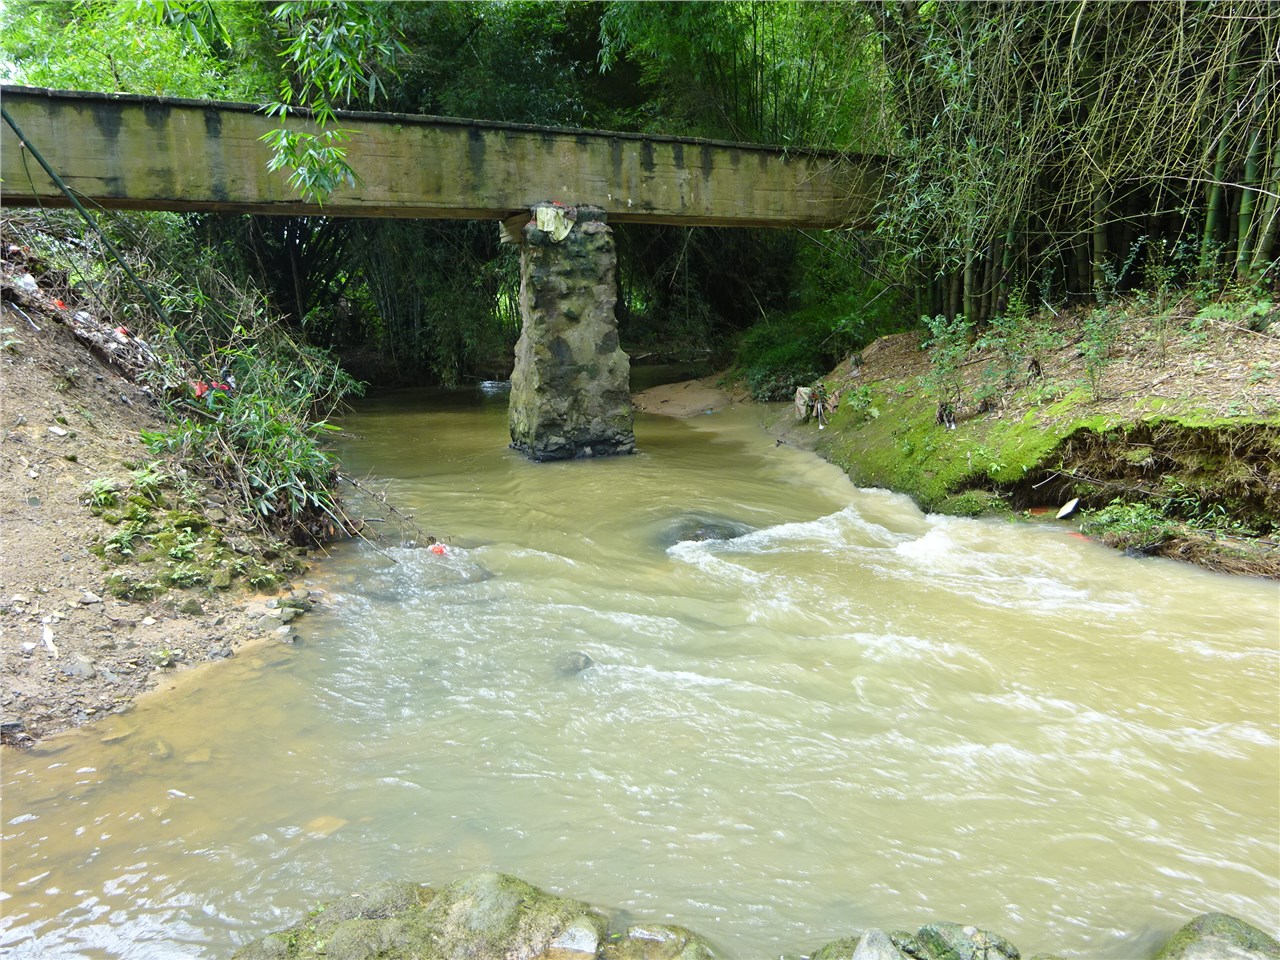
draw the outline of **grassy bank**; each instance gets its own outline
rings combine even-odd
[[[1178,557],[1228,572],[1280,577],[1280,391],[1273,370],[1280,373],[1280,343],[1263,322],[1249,324],[1249,317],[1270,318],[1253,303],[1234,310],[1173,305],[1161,316],[1133,304],[1109,312],[1041,319],[1038,344],[1016,350],[994,338],[954,337],[908,333],[882,339],[832,372],[825,382],[839,400],[819,448],[861,485],[886,487],[912,496],[926,510],[961,515],[999,514],[1052,517],[1070,500],[1079,500],[1075,515],[1085,533],[1133,553]],[[1110,330],[1105,344],[1090,344],[1100,322]]]

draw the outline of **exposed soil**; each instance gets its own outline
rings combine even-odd
[[[6,249],[1,271],[3,301],[0,305],[0,564],[0,698],[4,744],[23,745],[107,713],[128,710],[132,699],[175,669],[207,660],[232,656],[241,643],[279,632],[279,639],[290,639],[278,598],[254,597],[238,587],[222,590],[209,586],[167,591],[146,602],[117,598],[108,591],[108,574],[131,571],[131,564],[111,565],[89,550],[114,530],[91,510],[86,491],[96,479],[126,476],[139,463],[155,459],[140,441],[140,431],[162,428],[162,416],[147,390],[101,360],[68,326],[77,304],[57,305],[71,294],[51,287],[31,287],[21,249]],[[233,528],[218,492],[192,477],[184,481],[204,516],[229,523],[226,533],[250,552],[260,549],[245,532]]]
[[[655,386],[632,396],[632,405],[635,412],[661,415],[684,419],[720,410],[740,404],[752,402],[746,389],[740,384],[725,384],[723,375],[712,375],[705,378]]]

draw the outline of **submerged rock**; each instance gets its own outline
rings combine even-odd
[[[1157,955],[1156,960],[1280,960],[1280,943],[1259,929],[1244,921],[1223,913],[1207,913],[1197,917],[1176,932]]]
[[[676,518],[663,527],[658,538],[658,545],[664,549],[682,541],[732,540],[753,532],[756,528],[738,521],[711,513],[692,512]]]
[[[586,653],[579,651],[572,651],[561,657],[557,665],[559,671],[562,676],[569,677],[575,676],[591,668],[596,662]]]

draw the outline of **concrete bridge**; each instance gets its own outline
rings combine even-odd
[[[834,153],[690,139],[397,114],[339,112],[338,123],[350,133],[346,157],[363,182],[333,193],[321,207],[298,199],[283,171],[267,171],[270,149],[261,138],[279,123],[250,104],[46,90],[4,85],[0,101],[12,122],[0,126],[0,203],[6,206],[67,206],[68,200],[24,147],[29,142],[83,201],[103,208],[368,217],[491,219],[501,222],[504,238],[521,244],[521,301],[523,325],[512,386],[512,444],[537,460],[629,452],[632,448],[628,361],[617,342],[613,244],[608,222],[734,227],[825,228],[867,226],[882,182],[882,160]],[[311,127],[306,115],[288,121],[303,131]]]

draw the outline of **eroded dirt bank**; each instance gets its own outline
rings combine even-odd
[[[149,390],[104,358],[104,351],[72,332],[73,315],[93,308],[71,302],[69,292],[34,274],[18,248],[7,249],[0,270],[0,548],[0,689],[4,744],[24,746],[102,714],[129,710],[133,698],[183,666],[234,655],[242,644],[259,639],[291,641],[290,621],[316,601],[290,577],[300,569],[296,560],[237,520],[222,492],[155,459],[141,442],[141,432],[165,427]],[[92,316],[80,323],[109,334],[114,326]],[[151,543],[149,531],[163,531],[168,539]],[[216,551],[221,570],[211,565]]]

